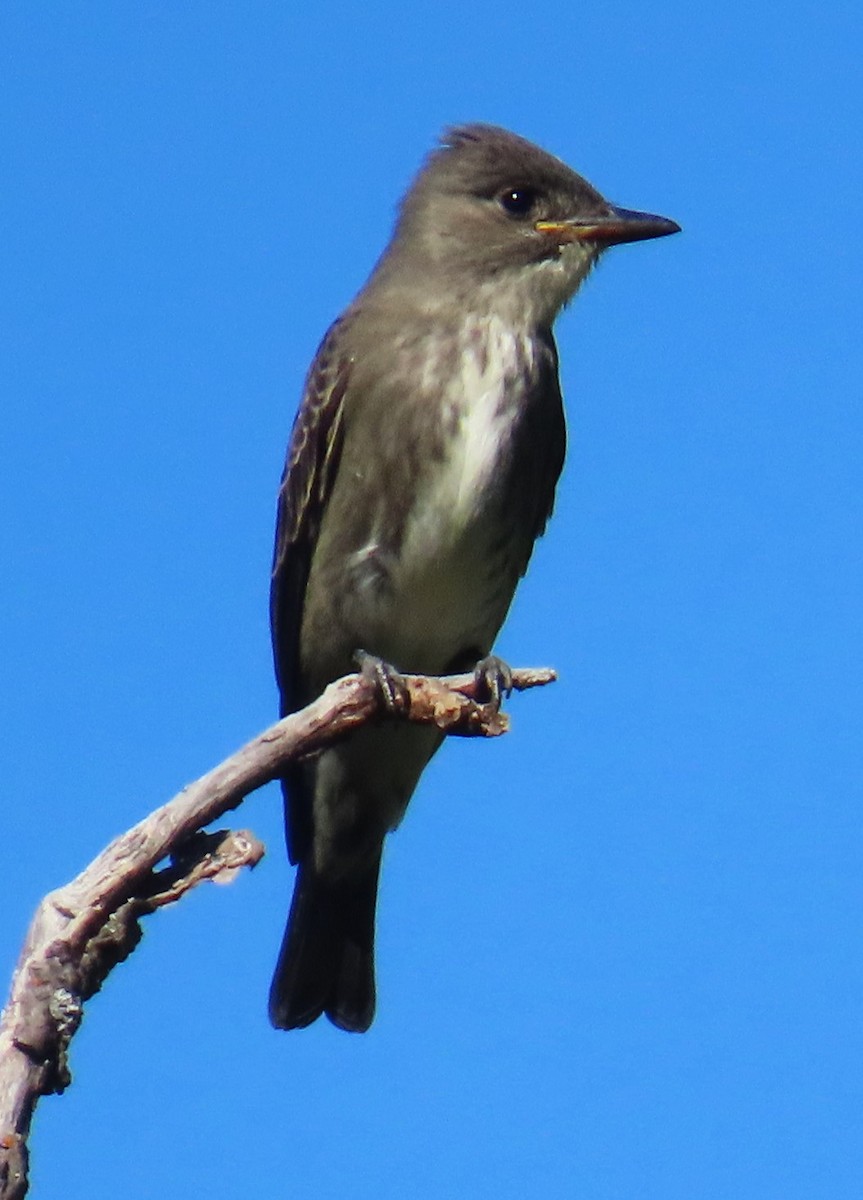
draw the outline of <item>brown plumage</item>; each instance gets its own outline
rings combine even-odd
[[[300,708],[353,666],[355,652],[365,650],[406,671],[433,673],[469,669],[489,654],[535,542],[548,520],[564,455],[565,429],[551,325],[607,244],[675,232],[673,222],[616,209],[560,161],[503,129],[474,125],[451,130],[429,158],[403,202],[393,238],[365,287],[325,337],[310,370],[291,438],[280,494],[271,599],[274,654],[283,714]],[[298,867],[294,898],[270,996],[270,1019],[283,1029],[307,1025],[323,1013],[347,1031],[367,1030],[375,1008],[373,949],[377,883],[385,834],[397,825],[440,736],[430,728],[383,722],[358,732],[314,761],[296,766],[284,779],[288,852]]]

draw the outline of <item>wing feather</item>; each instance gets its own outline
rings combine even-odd
[[[270,591],[271,634],[282,716],[297,710],[312,697],[305,696],[300,666],[300,641],[305,595],[313,552],[338,468],[343,438],[343,412],[351,361],[343,350],[341,318],[328,330],[309,371],[302,400],[292,431],[278,497],[277,523]],[[301,765],[291,767],[281,781],[285,799],[286,834],[290,860],[295,863],[305,856],[312,834],[312,797]]]
[[[303,695],[299,664],[299,643],[306,587],[313,552],[338,467],[343,435],[343,405],[350,369],[350,358],[342,352],[342,321],[337,321],[328,331],[311,366],[290,440],[278,498],[277,523],[271,582],[270,607],[274,659],[281,700],[282,716],[296,709],[309,699]]]

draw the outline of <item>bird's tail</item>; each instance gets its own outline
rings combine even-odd
[[[310,864],[299,864],[290,912],[270,992],[269,1013],[273,1026],[284,1029],[304,1027],[325,1013],[335,1025],[350,1032],[364,1032],[371,1026],[375,1008],[374,943],[375,912],[380,861],[380,851],[361,873],[334,884],[323,879]]]

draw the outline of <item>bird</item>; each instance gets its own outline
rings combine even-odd
[[[401,202],[391,239],[361,291],[326,333],[309,370],[291,434],[279,492],[270,602],[273,649],[281,716],[295,712],[319,696],[329,683],[360,666],[386,690],[398,685],[398,671],[432,675],[474,670],[488,697],[498,702],[511,680],[506,664],[492,654],[493,644],[553,506],[567,440],[552,325],[608,246],[677,233],[681,227],[663,217],[616,207],[558,158],[503,127],[476,123],[448,128],[425,160]],[[346,1032],[366,1032],[375,1013],[374,943],[378,881],[385,836],[397,826],[441,735],[431,727],[385,719],[359,729],[312,760],[291,765],[282,779],[288,852],[297,869],[290,912],[269,996],[269,1020],[280,1029],[304,1028],[323,1015]]]

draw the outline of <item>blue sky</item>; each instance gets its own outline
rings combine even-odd
[[[481,118],[511,127],[562,156],[616,202],[678,219],[683,236],[612,251],[558,326],[571,447],[556,512],[498,646],[514,664],[555,664],[559,685],[512,702],[513,734],[493,744],[453,742],[436,758],[387,854],[378,923],[379,1017],[367,1037],[350,1037],[322,1022],[304,1033],[276,1034],[265,1021],[265,999],[290,888],[276,789],[255,794],[237,816],[270,846],[263,865],[228,888],[208,887],[148,922],[144,944],[91,1004],[72,1052],[73,1089],[40,1105],[32,1143],[38,1200],[179,1195],[343,1198],[575,1196],[582,1200],[857,1200],[863,1163],[863,839],[861,835],[861,443],[859,58],[860,6],[609,4],[543,10],[509,4],[291,5],[248,3],[6,4],[1,16],[4,267],[0,284],[4,468],[0,476],[0,628],[4,842],[0,966],[7,977],[37,898],[74,875],[102,845],[270,722],[275,711],[266,611],[275,490],[304,372],[322,331],[360,286],[388,236],[396,200],[444,124]]]

